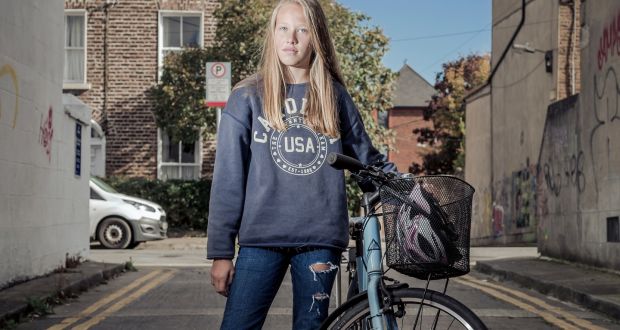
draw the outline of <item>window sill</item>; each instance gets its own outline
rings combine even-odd
[[[91,84],[89,83],[63,83],[63,90],[87,90],[91,89]]]

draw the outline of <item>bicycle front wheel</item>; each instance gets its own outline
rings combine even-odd
[[[385,312],[384,323],[387,329],[459,329],[482,330],[487,329],[483,322],[467,307],[455,299],[435,291],[427,290],[423,300],[424,289],[408,289],[392,290],[392,304],[390,309]],[[369,329],[369,302],[365,298],[341,314],[327,329]]]

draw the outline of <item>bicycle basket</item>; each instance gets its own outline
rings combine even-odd
[[[472,200],[474,189],[466,182],[455,177],[447,176],[419,176],[419,177],[393,180],[381,187],[380,194],[383,207],[383,214],[387,246],[386,251],[386,261],[388,266],[403,274],[420,279],[439,279],[460,276],[469,273],[469,247]]]

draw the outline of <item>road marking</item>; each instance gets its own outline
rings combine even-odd
[[[159,277],[158,277],[134,292],[130,295],[120,300],[102,312],[92,318],[86,322],[78,325],[72,329],[78,330],[86,330],[99,323],[109,316],[118,311],[132,302],[136,300],[156,287],[172,278],[178,270],[172,270],[172,271],[165,273]]]
[[[155,277],[160,274],[164,270],[155,270],[136,280],[127,286],[123,288],[118,290],[112,294],[101,299],[90,306],[81,312],[77,316],[66,318],[60,323],[47,329],[49,330],[62,330],[81,319],[86,317],[92,314],[102,307],[122,296],[128,292],[143,284],[145,282]]]
[[[567,320],[577,325],[586,329],[595,330],[603,330],[605,328],[599,327],[584,319],[576,317],[573,313],[570,313],[564,310],[559,307],[553,306],[547,303],[541,299],[531,296],[519,291],[508,288],[492,283],[478,280],[470,276],[463,276],[462,280],[465,280],[482,285],[506,292],[515,296],[533,303],[547,310],[555,313],[563,317]]]
[[[569,323],[562,320],[550,313],[540,310],[533,306],[525,303],[503,293],[499,291],[483,285],[476,282],[472,282],[463,280],[456,279],[456,281],[462,284],[475,288],[484,292],[498,299],[502,300],[534,314],[538,315],[548,322],[554,325],[563,329],[574,330],[578,330],[581,329]]]

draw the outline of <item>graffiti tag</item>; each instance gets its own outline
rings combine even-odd
[[[609,57],[615,55],[620,55],[620,10],[617,15],[611,20],[604,29],[602,34],[599,40],[599,46],[597,54],[598,68],[600,71],[608,60]]]
[[[53,135],[53,124],[52,119],[53,113],[52,108],[50,105],[47,117],[44,120],[43,113],[42,115],[40,128],[39,135],[39,143],[43,146],[49,161],[51,161],[51,151]]]
[[[12,124],[12,128],[15,128],[19,108],[18,106],[19,96],[19,92],[17,76],[15,71],[10,65],[6,64],[0,68],[0,77],[5,75],[9,75],[12,81],[14,87],[15,93],[15,102],[13,120]],[[1,103],[0,106],[0,119],[2,115]]]
[[[565,158],[563,162],[554,162],[550,160],[543,165],[543,174],[547,188],[557,197],[560,193],[563,186],[575,185],[580,193],[585,190],[586,180],[584,173],[584,159],[585,159],[583,151],[579,151],[577,155],[572,155]]]

